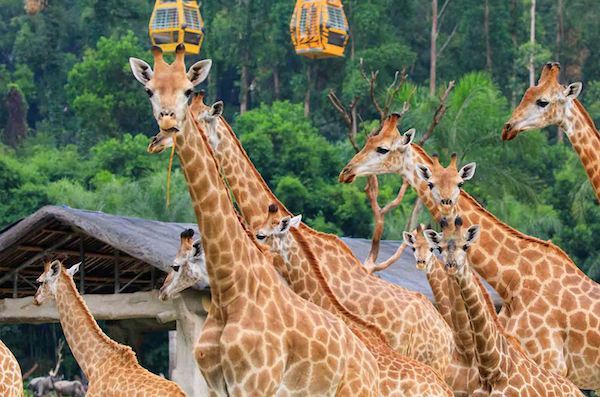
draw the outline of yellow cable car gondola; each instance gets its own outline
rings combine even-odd
[[[349,38],[349,28],[341,0],[297,0],[290,26],[291,37],[297,54],[310,58],[343,57],[345,47]]]
[[[199,54],[204,37],[204,24],[199,9],[197,1],[193,0],[156,0],[149,25],[149,33],[152,44],[158,46],[165,52],[175,52],[177,45],[183,43],[188,54]]]

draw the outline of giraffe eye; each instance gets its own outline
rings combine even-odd
[[[185,91],[185,96],[189,98],[193,93],[193,90],[191,89],[189,89]]]
[[[180,266],[178,265],[174,266],[172,266],[173,270],[176,272],[178,272],[180,268]]]
[[[459,189],[460,188],[464,185],[464,182],[459,182],[458,185]]]
[[[266,237],[266,235],[262,234],[257,234],[256,237],[258,240],[264,240]]]
[[[539,99],[536,101],[536,105],[542,108],[545,108],[549,103],[549,102],[542,99]]]
[[[433,189],[434,185],[432,184],[434,183],[428,182],[428,186],[430,190]]]
[[[387,154],[390,150],[386,148],[382,147],[377,147],[376,150],[377,153],[382,154]]]
[[[153,91],[147,88],[145,90],[146,94],[147,92],[148,97],[152,97],[153,95]]]

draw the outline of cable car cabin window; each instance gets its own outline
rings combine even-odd
[[[332,6],[328,6],[328,27],[344,31],[346,31],[346,25],[344,16],[341,8],[336,7]]]
[[[200,30],[201,28],[198,10],[194,8],[186,7],[184,7],[185,22],[186,22],[188,28],[195,30]]]
[[[153,38],[155,42],[157,45],[166,44],[173,42],[172,33],[173,32],[164,32],[160,33],[157,33],[153,34]]]
[[[157,9],[156,12],[155,17],[153,21],[152,28],[157,30],[159,29],[178,28],[179,22],[178,17],[178,13],[176,8],[165,8],[163,9]]]
[[[195,45],[199,45],[201,39],[201,35],[196,33],[186,31],[184,34],[184,42],[187,43]]]
[[[345,35],[337,33],[338,32],[330,32],[329,35],[328,40],[328,44],[337,46],[342,47],[344,46],[345,39]]]
[[[161,3],[166,3],[164,4],[169,3],[176,3],[176,0],[161,0]]]

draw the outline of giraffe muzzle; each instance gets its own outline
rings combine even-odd
[[[348,167],[345,167],[341,172],[338,179],[340,183],[351,183],[355,180],[356,176],[352,170]]]
[[[501,138],[504,141],[509,141],[513,139],[517,136],[518,132],[515,128],[514,130],[512,123],[506,123],[503,128]]]

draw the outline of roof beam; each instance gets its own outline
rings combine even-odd
[[[30,252],[41,252],[47,249],[42,247],[31,245],[19,245],[17,248],[18,250]],[[112,254],[107,254],[103,253],[91,252],[86,251],[84,255],[95,258],[110,259],[114,259],[116,255]],[[78,257],[80,256],[80,251],[76,250],[58,249],[53,250],[53,251],[60,254],[64,254],[69,256]],[[139,260],[127,255],[120,255],[119,258],[127,260]]]
[[[31,265],[42,258],[45,254],[54,250],[71,240],[73,236],[67,235],[59,240],[51,246],[38,253],[22,264],[6,274],[0,278],[0,284],[1,284],[13,278],[15,272],[17,272]]]

